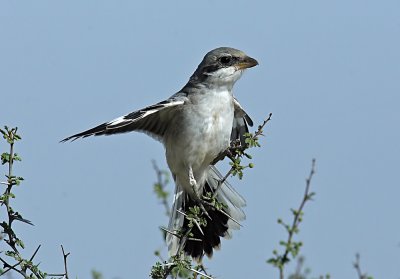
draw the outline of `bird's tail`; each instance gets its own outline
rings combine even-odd
[[[238,194],[226,180],[219,188],[216,196],[217,202],[225,204],[222,209],[218,210],[213,207],[204,205],[207,211],[208,217],[204,217],[208,223],[199,227],[195,225],[191,228],[190,235],[185,239],[179,237],[168,232],[166,239],[170,256],[176,255],[180,247],[185,254],[190,256],[195,259],[200,260],[204,254],[211,258],[214,249],[219,249],[221,241],[220,237],[231,238],[232,231],[240,228],[239,222],[245,220],[245,215],[242,209],[246,204],[244,199]],[[176,184],[176,190],[168,229],[171,233],[179,231],[183,234],[189,230],[189,222],[182,213],[188,212],[190,207],[198,206],[198,201],[193,200],[189,195],[185,194],[180,186]],[[207,175],[206,183],[203,188],[203,194],[205,197],[209,193],[214,194],[218,187],[219,182],[223,177],[214,166],[210,166]]]

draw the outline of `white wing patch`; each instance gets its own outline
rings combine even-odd
[[[144,132],[158,139],[162,138],[162,134],[164,133],[168,123],[171,112],[170,113],[170,108],[184,104],[186,99],[184,96],[174,96],[169,99],[151,106],[145,108],[114,119],[108,122],[104,123],[86,131],[74,135],[66,138],[62,142],[70,140],[75,140],[79,138],[84,138],[90,136],[109,135],[134,131]]]

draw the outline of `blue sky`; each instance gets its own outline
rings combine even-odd
[[[218,46],[229,46],[241,49],[259,61],[260,65],[247,71],[235,88],[235,95],[258,124],[272,111],[273,117],[266,130],[261,149],[253,151],[255,168],[247,171],[243,180],[231,179],[236,188],[247,200],[247,220],[230,241],[223,241],[221,250],[204,263],[217,278],[245,278],[247,274],[267,278],[277,278],[276,270],[264,263],[280,240],[286,236],[275,220],[279,217],[290,220],[289,208],[298,206],[312,158],[317,158],[317,173],[311,186],[317,194],[314,202],[308,204],[299,237],[305,243],[302,252],[314,276],[329,273],[335,278],[356,278],[352,263],[356,252],[360,252],[363,268],[378,278],[399,278],[400,238],[399,204],[400,188],[399,170],[400,162],[400,1],[343,1],[214,1],[7,1],[0,2],[0,125],[19,126],[24,139],[16,148],[25,161],[14,169],[27,180],[17,190],[16,206],[36,227],[18,225],[17,229],[27,244],[26,252],[29,256],[39,244],[43,244],[38,257],[44,269],[53,272],[62,271],[61,243],[70,252],[69,269],[73,277],[88,278],[93,268],[103,272],[106,278],[146,278],[156,259],[152,252],[163,245],[158,226],[168,222],[152,191],[155,178],[151,164],[153,158],[166,169],[162,145],[143,134],[133,133],[119,136],[90,138],[66,144],[57,143],[64,137],[169,97],[184,85],[206,52]]]

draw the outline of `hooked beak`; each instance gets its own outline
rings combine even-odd
[[[240,71],[241,70],[253,67],[257,65],[258,65],[258,61],[253,58],[247,56],[237,63],[237,67]]]

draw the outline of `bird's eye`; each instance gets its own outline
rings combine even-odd
[[[232,57],[230,56],[223,56],[219,58],[220,63],[226,65],[230,63],[232,59]]]

